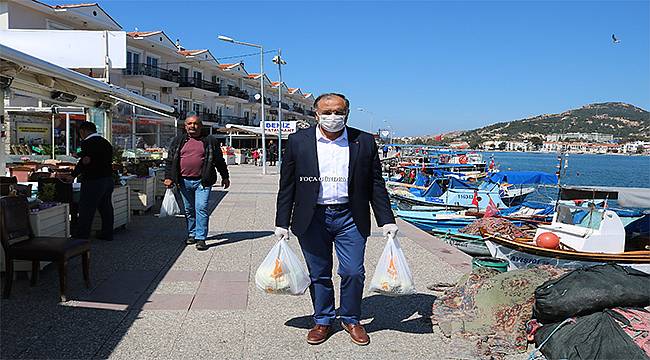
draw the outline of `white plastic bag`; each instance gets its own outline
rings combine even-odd
[[[162,203],[160,211],[159,217],[174,216],[180,214],[180,209],[175,198],[174,191],[170,188],[168,188],[165,193]]]
[[[414,294],[416,291],[412,275],[398,240],[394,237],[389,237],[383,251],[370,284],[370,290],[381,294],[394,296]]]
[[[290,248],[286,240],[280,240],[274,245],[257,270],[255,277],[256,286],[261,290],[267,293],[272,294],[303,295],[311,282],[306,268]]]

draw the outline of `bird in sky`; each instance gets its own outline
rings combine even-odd
[[[612,34],[612,39],[613,43],[620,43],[620,40],[616,38],[615,34]]]

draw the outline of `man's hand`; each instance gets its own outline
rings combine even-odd
[[[164,179],[163,183],[167,188],[171,188],[173,184],[173,180],[171,179]]]
[[[222,179],[221,184],[225,190],[226,189],[229,188],[230,184],[230,180],[228,179]]]
[[[390,237],[394,238],[397,235],[398,229],[397,225],[393,223],[394,224],[386,224],[383,226],[382,227],[383,236],[386,237]]]
[[[280,227],[276,227],[275,230],[275,235],[278,240],[288,240],[289,236],[289,234],[288,229]]]

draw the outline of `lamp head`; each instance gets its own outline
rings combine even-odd
[[[261,99],[261,95],[258,93],[257,92],[254,96],[255,100],[259,100]]]
[[[279,56],[277,55],[273,57],[272,61],[276,64],[282,65],[286,65],[287,63]]]
[[[232,43],[234,43],[234,39],[225,36],[219,35],[218,38],[220,40]]]

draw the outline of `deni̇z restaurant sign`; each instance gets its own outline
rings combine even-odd
[[[282,134],[291,134],[296,132],[297,128],[297,121],[282,121]],[[273,133],[278,134],[280,125],[278,121],[265,121],[265,129],[267,133]]]

